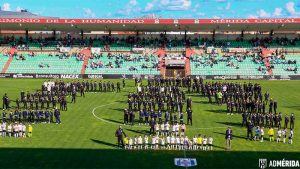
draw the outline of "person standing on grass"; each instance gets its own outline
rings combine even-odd
[[[191,125],[192,127],[192,111],[189,107],[187,110],[187,124],[188,126],[190,121]]]
[[[56,120],[56,124],[61,124],[60,115],[60,111],[56,108],[55,107],[54,114]]]
[[[32,137],[32,133],[33,129],[31,125],[29,123],[28,128],[28,134],[27,132],[28,136],[28,137]]]
[[[121,89],[120,82],[117,82],[117,92],[120,92]]]
[[[274,141],[274,130],[271,126],[268,131],[269,139],[270,143],[272,141]]]
[[[263,142],[264,140],[264,127],[261,127],[260,130],[260,142]]]
[[[80,95],[81,97],[85,97],[85,90],[83,85],[80,85]]]
[[[9,99],[7,95],[7,93],[5,93],[3,97],[3,109],[9,109]]]
[[[73,90],[72,93],[72,98],[71,103],[76,103],[76,90]]]
[[[152,117],[149,123],[150,127],[150,133],[153,134],[154,134],[154,130],[155,132],[154,128],[156,123]]]
[[[289,117],[286,113],[285,118],[284,128],[288,128],[289,118]]]
[[[218,91],[217,96],[218,101],[218,105],[221,106],[222,104],[222,99],[223,95],[221,91]]]
[[[125,88],[126,82],[124,77],[122,80],[123,88]]]
[[[192,99],[189,97],[188,96],[187,103],[187,109],[190,109],[188,108],[192,109]]]
[[[295,117],[293,113],[291,113],[290,120],[290,128],[291,130],[295,127],[294,126]]]
[[[232,142],[233,132],[231,128],[229,126],[228,129],[227,129],[225,134],[226,144],[226,148],[227,150],[231,150],[231,146]]]
[[[123,134],[126,138],[126,135],[121,126],[118,126],[120,127],[116,130],[115,135],[117,137],[118,147],[120,148],[124,147],[123,136]],[[122,147],[120,145],[121,143]]]
[[[253,128],[254,126],[252,122],[250,120],[247,125],[247,137],[249,140],[253,140]]]

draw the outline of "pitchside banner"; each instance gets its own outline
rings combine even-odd
[[[0,73],[0,78],[26,78],[47,79],[113,79],[128,78],[126,79],[140,78],[145,79],[162,77],[159,75],[135,75],[113,74],[62,74],[30,74],[25,73],[21,74],[15,73]],[[208,75],[207,76],[203,75],[202,76],[198,75],[193,75],[190,77],[199,79],[200,78],[204,79],[221,80],[300,80],[300,75],[289,75],[281,76],[277,75],[273,76],[268,75],[258,76],[236,75],[231,76],[223,75],[216,76]]]
[[[174,161],[175,165],[178,166],[185,167],[189,167],[196,166],[197,164],[197,160],[194,158],[175,158]]]
[[[183,25],[192,24],[300,24],[300,18],[284,18],[252,19],[64,19],[42,18],[0,18],[0,24],[9,24],[14,23],[21,24],[19,23],[28,24],[179,24]]]

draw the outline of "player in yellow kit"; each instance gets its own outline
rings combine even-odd
[[[123,140],[125,145],[125,149],[129,149],[129,145],[128,147],[129,141],[128,137],[124,137],[124,139]]]
[[[28,125],[28,137],[32,137],[32,135],[33,127],[30,125]]]
[[[197,149],[200,149],[198,148],[202,149],[203,138],[202,138],[201,134],[199,134],[197,140]]]
[[[274,130],[271,126],[268,131],[269,139],[271,141],[269,142],[274,141]]]

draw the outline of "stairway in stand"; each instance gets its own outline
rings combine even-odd
[[[85,71],[89,61],[89,59],[91,55],[91,49],[87,48],[85,50],[84,48],[81,52],[81,54],[84,54],[84,60],[81,71],[81,74],[85,74]]]
[[[15,52],[16,54],[17,50],[16,48],[10,48],[7,52],[8,54],[12,54],[11,55],[6,63],[3,68],[1,72],[2,73],[6,73],[7,69],[8,69],[10,64],[12,61],[14,56],[13,56]]]
[[[164,62],[163,58],[165,56],[166,52],[165,53],[165,48],[159,48],[154,54],[158,56],[159,58],[160,66],[159,64],[160,73],[164,78],[166,70],[165,64],[165,60]]]
[[[265,66],[268,71],[268,74],[271,75],[273,74],[272,69],[270,65],[269,58],[268,60],[268,55],[272,53],[269,49],[264,48],[263,47],[262,52],[264,59]]]

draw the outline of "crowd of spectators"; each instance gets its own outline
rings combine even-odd
[[[226,62],[226,66],[234,68],[239,69],[239,65],[238,63],[244,62],[247,58],[251,58],[252,61],[256,64],[264,64],[264,62],[262,54],[258,52],[259,53],[251,52],[248,52],[244,53],[224,53],[220,54],[216,53],[205,54],[201,54],[198,56],[191,56],[190,58],[191,62],[196,62],[196,68],[200,66],[200,65],[205,66],[210,66],[212,69],[214,65],[219,63],[220,62]],[[261,71],[264,69],[263,67]]]
[[[101,52],[101,54],[92,54],[89,58],[93,60],[92,61],[88,67],[93,68],[91,69],[104,68],[122,68],[127,65],[125,64],[128,62],[138,63],[135,65],[139,65],[139,63],[142,63],[141,68],[145,69],[152,68],[157,68],[158,66],[158,60],[155,56],[146,54],[140,54],[120,53],[108,53],[105,59],[104,56]],[[137,70],[138,66],[133,66],[129,67],[130,72],[131,71]],[[107,61],[108,58],[108,63]]]
[[[283,69],[287,71],[293,71],[291,72],[297,73],[298,68],[297,65],[297,60],[286,59],[286,55],[282,52],[278,52],[278,50],[275,50],[275,51],[268,55],[268,59],[270,63],[272,68],[274,68],[275,65],[283,65],[287,66]]]
[[[115,46],[134,47],[138,48],[143,47],[155,48],[164,46],[169,48],[181,46],[201,47],[205,48],[211,46],[224,48],[228,47],[243,47],[243,45],[249,45],[253,47],[261,47],[280,46],[284,47],[293,46],[297,46],[299,39],[297,38],[288,38],[284,37],[280,38],[278,37],[274,38],[270,37],[260,38],[253,38],[249,40],[239,37],[234,40],[220,40],[205,38],[199,38],[197,37],[193,38],[189,37],[185,40],[183,36],[177,37],[168,37],[164,34],[160,34],[159,36],[155,37],[128,36],[118,37],[105,35],[92,38],[93,37],[86,37],[82,38],[80,37],[74,38],[69,33],[66,37],[62,38],[56,38],[52,37],[46,38],[34,38],[30,37],[26,40],[24,37],[16,38],[13,36],[6,36],[1,39],[0,44],[10,44],[24,50],[25,49],[29,49],[29,46],[33,44],[41,48],[50,46],[54,47],[69,46],[95,46],[104,47],[104,51],[110,51],[110,47],[111,45]],[[238,46],[235,45],[231,42],[239,42]]]

